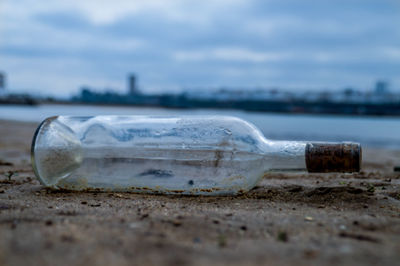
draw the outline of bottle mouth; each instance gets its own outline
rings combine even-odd
[[[82,159],[82,150],[80,141],[72,130],[58,120],[58,116],[46,118],[38,127],[33,138],[31,148],[31,161],[34,172],[39,181],[44,185],[48,187],[55,187],[58,182],[66,177],[75,169],[80,166]]]
[[[359,172],[361,167],[362,156],[362,152],[361,145],[357,143],[344,142],[342,143],[307,143],[306,148],[306,164],[308,172],[312,173],[316,173],[339,172],[346,173]]]
[[[37,177],[41,184],[45,184],[44,182],[39,175],[38,166],[35,159],[35,148],[36,146],[39,133],[44,125],[58,118],[58,116],[55,116],[47,118],[41,122],[35,131],[32,141],[31,146],[31,162],[34,173],[36,177]]]

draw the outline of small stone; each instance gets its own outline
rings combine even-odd
[[[12,220],[14,221],[11,223],[11,229],[16,229],[17,225],[17,221],[16,220]]]
[[[277,236],[277,240],[283,242],[288,242],[288,236],[286,232],[284,231],[279,231]]]
[[[129,226],[129,228],[133,229],[141,227],[140,226],[140,224],[138,223],[130,223]]]
[[[312,221],[315,219],[313,217],[309,216],[305,216],[304,220],[305,218],[305,221]]]
[[[75,240],[75,238],[73,236],[64,234],[64,235],[61,236],[61,241],[66,242],[74,242]]]
[[[222,247],[226,247],[227,243],[226,236],[224,235],[219,235],[218,240],[218,246],[222,248]]]
[[[369,185],[367,189],[367,192],[374,193],[375,191],[375,187],[373,185]]]
[[[172,220],[171,224],[172,223],[175,227],[178,227],[182,225],[182,222],[178,220]]]
[[[304,257],[308,259],[311,259],[316,257],[318,253],[317,251],[313,250],[307,250],[305,251],[304,252]]]
[[[201,239],[198,237],[194,237],[193,240],[194,243],[201,243]]]

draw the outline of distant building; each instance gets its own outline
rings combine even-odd
[[[131,76],[130,74],[128,78],[129,88],[129,94],[131,95],[135,95],[139,94],[139,92],[137,86],[137,79],[135,74],[131,74]]]
[[[387,82],[383,81],[377,81],[375,87],[375,93],[378,94],[385,94],[389,92],[388,87],[389,87]]]
[[[0,91],[4,90],[6,85],[5,82],[6,84],[5,78],[6,80],[5,73],[0,72]]]

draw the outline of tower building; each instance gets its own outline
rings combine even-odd
[[[131,95],[135,95],[139,94],[139,92],[137,86],[137,79],[135,74],[130,74],[128,78],[129,94]]]
[[[6,80],[5,73],[1,72],[0,72],[0,91],[5,90],[6,83],[5,78]]]

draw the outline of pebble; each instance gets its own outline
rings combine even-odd
[[[309,216],[305,216],[304,220],[305,219],[307,221],[312,221],[315,219],[313,217]]]
[[[129,226],[129,228],[133,229],[141,227],[140,226],[140,224],[138,223],[130,223]]]

